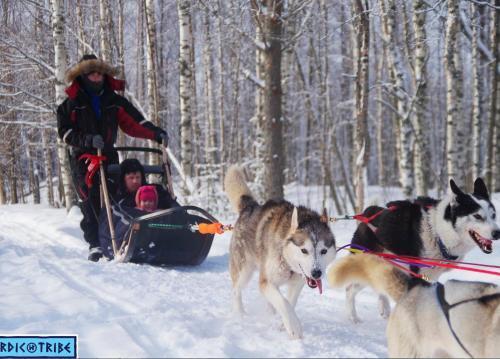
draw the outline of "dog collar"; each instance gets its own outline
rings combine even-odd
[[[447,260],[456,260],[460,257],[451,255],[446,247],[440,238],[441,237],[436,237],[436,241],[440,250],[442,256]]]

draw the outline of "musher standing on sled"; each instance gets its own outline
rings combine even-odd
[[[84,55],[82,59],[74,66],[68,70],[66,76],[69,86],[66,90],[68,97],[58,108],[57,112],[58,132],[59,137],[69,146],[70,156],[70,165],[74,185],[80,200],[80,206],[83,216],[80,226],[84,234],[85,241],[89,243],[89,260],[98,261],[103,255],[98,238],[98,220],[100,209],[100,193],[97,175],[94,179],[94,184],[89,187],[84,180],[87,172],[87,164],[79,159],[82,154],[88,154],[97,155],[97,149],[102,149],[102,155],[106,156],[105,164],[118,163],[118,154],[113,148],[117,138],[117,131],[118,127],[127,134],[133,137],[155,140],[159,143],[168,143],[168,136],[166,132],[145,119],[137,109],[126,99],[115,92],[124,90],[125,85],[124,81],[115,79],[116,71],[108,64],[100,60],[94,55]],[[109,182],[110,189],[113,194],[116,186]]]

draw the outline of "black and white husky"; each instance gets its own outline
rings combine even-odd
[[[359,225],[353,236],[352,244],[359,245],[378,252],[388,252],[401,255],[451,260],[461,260],[472,249],[477,245],[483,252],[488,254],[492,252],[492,240],[500,239],[500,228],[496,222],[496,210],[490,199],[486,186],[482,179],[477,178],[474,184],[474,193],[465,193],[458,188],[454,181],[450,179],[451,194],[441,201],[428,198],[420,198],[413,202],[407,201],[398,201],[387,203],[391,210],[375,206],[368,207],[364,212],[364,216],[370,216],[382,210],[381,214],[372,221],[369,226],[363,223]],[[355,296],[363,287],[359,285],[354,284],[347,287],[346,300],[351,321],[359,322],[355,307]],[[411,268],[434,280],[447,269],[437,267],[433,268]],[[382,316],[387,318],[390,313],[390,306],[386,297],[379,296],[379,309]]]

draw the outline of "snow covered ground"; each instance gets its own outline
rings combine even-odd
[[[78,334],[79,357],[387,357],[385,338],[385,321],[378,316],[376,296],[371,290],[364,290],[358,297],[358,312],[365,322],[355,325],[349,322],[344,309],[344,291],[330,289],[326,283],[323,295],[312,289],[304,288],[297,306],[297,313],[303,325],[305,339],[292,341],[281,328],[281,320],[266,311],[264,299],[259,294],[255,277],[243,295],[248,315],[243,321],[232,316],[230,309],[230,280],[227,268],[230,233],[216,237],[208,259],[199,267],[161,268],[140,265],[105,262],[94,263],[87,261],[87,246],[82,239],[79,227],[80,214],[77,209],[67,214],[64,209],[52,209],[42,205],[7,205],[0,208],[0,334]],[[338,222],[332,227],[339,246],[348,243],[355,227],[354,222]],[[488,256],[475,249],[466,259],[484,263],[498,264],[500,256],[498,245],[493,254]],[[453,271],[442,278],[459,278],[499,282],[498,277]],[[376,195],[381,204],[389,198],[397,198],[396,193],[377,190]],[[295,202],[300,196],[294,191],[287,191],[288,198]],[[218,214],[229,223],[235,218],[232,214]],[[495,204],[500,209],[500,196],[495,196]]]

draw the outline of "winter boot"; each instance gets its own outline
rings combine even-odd
[[[101,248],[102,247],[93,247],[89,249],[88,261],[89,260],[94,262],[98,262],[103,256],[103,252]]]

